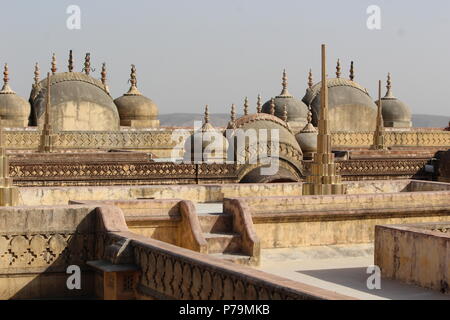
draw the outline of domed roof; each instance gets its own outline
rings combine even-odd
[[[56,73],[57,69],[55,56],[53,54],[52,63],[51,74],[49,74],[51,89],[50,112],[53,129],[63,131],[114,131],[119,129],[119,114],[103,78],[99,80],[90,76],[90,53],[86,54],[83,72],[73,72],[73,62],[70,55],[69,64],[69,72]],[[30,125],[42,125],[46,102],[47,79],[39,81],[38,72],[35,72],[35,80],[30,97],[32,109],[30,120]]]
[[[0,92],[0,119],[2,126],[17,127],[26,127],[28,123],[28,119],[30,112],[31,108],[29,103],[24,99],[17,95],[10,87],[8,83],[9,80],[8,75],[8,67],[5,63],[4,72],[4,84]]]
[[[283,88],[281,94],[273,98],[274,108],[274,115],[280,118],[282,118],[284,114],[284,108],[286,107],[287,114],[289,122],[300,121],[306,123],[306,120],[308,112],[308,107],[301,100],[296,98],[289,93],[287,87],[287,78],[286,71],[283,71],[283,80],[282,84]],[[272,100],[268,100],[262,107],[262,112],[264,113],[271,114],[272,105]]]
[[[270,114],[262,113],[258,113],[256,114],[245,115],[236,120],[229,123],[227,129],[241,129],[245,131],[251,129],[258,131],[260,129],[264,129],[269,130],[273,129],[278,130],[279,138],[279,143],[288,145],[292,147],[302,155],[302,151],[293,133],[287,123],[275,116]]]
[[[158,116],[158,108],[156,104],[150,99],[142,95],[140,91],[137,88],[136,74],[136,70],[134,65],[132,65],[131,74],[131,80],[130,78],[131,86],[129,91],[122,96],[114,100],[117,107],[122,125],[131,125],[131,121],[139,121],[156,120]]]
[[[332,131],[373,131],[375,127],[376,113],[377,108],[367,90],[357,83],[352,80],[354,76],[351,72],[351,79],[345,79],[340,77],[340,67],[338,63],[337,73],[337,77],[327,79],[328,93],[328,102],[330,113],[330,126]],[[313,116],[313,124],[317,126],[320,111],[321,87],[321,81],[307,89],[303,101],[310,106]]]
[[[404,103],[393,95],[391,88],[391,78],[389,73],[386,87],[387,89],[386,95],[382,99],[381,97],[382,103],[382,110],[383,122],[389,123],[390,122],[410,122],[412,118],[411,112],[409,107]],[[374,103],[378,104],[378,100]]]
[[[205,106],[205,112],[204,123],[202,127],[194,132],[191,136],[187,138],[184,144],[184,159],[188,161],[221,161],[226,159],[228,146],[228,140],[223,135],[221,131],[213,127],[209,120],[208,106]]]
[[[312,118],[312,114],[313,113],[309,112],[308,117],[308,122],[306,126],[299,132],[295,135],[296,139],[300,146],[303,152],[306,153],[316,152],[317,150],[317,141],[318,133],[315,127],[311,124]]]

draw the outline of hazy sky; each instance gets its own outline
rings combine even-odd
[[[394,0],[379,1],[351,0],[332,1],[328,0],[301,1],[297,0],[224,0],[110,1],[93,0],[49,1],[0,0],[1,7],[0,16],[0,63],[8,62],[10,67],[11,87],[19,94],[28,98],[32,82],[34,62],[40,62],[42,76],[48,71],[52,52],[56,52],[59,71],[67,71],[68,50],[73,48],[77,71],[81,71],[85,52],[91,52],[91,65],[96,69],[92,75],[99,78],[102,61],[107,63],[110,90],[114,98],[124,93],[129,87],[128,81],[131,62],[137,66],[139,90],[158,104],[160,113],[185,112],[202,112],[204,104],[209,104],[211,113],[229,112],[231,102],[241,105],[244,97],[248,95],[253,109],[257,94],[261,93],[265,100],[279,93],[282,69],[287,68],[290,92],[301,98],[305,93],[308,69],[312,68],[316,82],[320,73],[320,43],[327,43],[329,75],[334,75],[336,58],[341,58],[343,76],[347,77],[350,61],[355,60],[356,80],[376,97],[377,79],[385,80],[388,70],[392,73],[394,94],[411,106],[413,113],[450,116],[450,61],[450,0],[418,1]],[[81,30],[70,30],[66,27],[67,7],[73,4],[81,7]],[[366,26],[368,15],[365,11],[369,5],[378,5],[381,9],[381,30],[369,30]]]

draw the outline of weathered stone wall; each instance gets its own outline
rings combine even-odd
[[[256,195],[264,196],[279,195],[300,195],[302,192],[300,183],[276,183],[274,184],[222,184],[200,185],[165,185],[143,186],[101,186],[97,187],[93,186],[79,187],[50,187],[34,188],[30,187],[20,188],[21,203],[25,205],[58,205],[66,204],[71,200],[125,200],[148,199],[187,199],[196,202],[220,202],[226,197],[242,197]]]
[[[113,206],[95,207],[84,205],[72,205],[70,206],[38,207],[13,207],[0,209],[0,299],[29,299],[93,297],[95,293],[101,294],[104,289],[104,274],[87,267],[86,261],[105,261],[111,265],[134,264],[138,272],[137,284],[133,281],[131,290],[136,289],[134,298],[149,299],[170,298],[181,299],[344,299],[348,297],[300,283],[291,281],[175,246],[130,232],[121,209]],[[69,275],[66,272],[68,265],[76,265],[81,267],[81,290],[69,290],[65,284]],[[117,283],[120,288],[124,288],[125,283]]]
[[[60,149],[112,149],[119,148],[133,150],[145,150],[153,153],[157,156],[165,158],[172,156],[172,149],[176,150],[174,154],[182,158],[183,152],[184,140],[192,133],[188,130],[174,134],[172,129],[161,129],[159,130],[135,130],[78,132],[70,131],[56,133],[55,148]],[[395,147],[450,147],[450,131],[428,130],[411,129],[407,131],[388,131],[384,133],[386,146]],[[6,139],[5,144],[8,149],[21,150],[38,150],[40,132],[32,127],[21,130],[17,129],[5,131]],[[332,146],[337,147],[370,147],[373,143],[373,132],[332,132]]]
[[[238,199],[246,203],[252,215],[254,227],[261,242],[261,248],[287,247],[341,244],[368,243],[373,242],[375,226],[381,224],[389,224],[450,221],[450,191],[429,192],[391,193],[318,196],[286,197],[250,197]]]
[[[375,230],[375,265],[379,266],[383,277],[399,280],[408,283],[440,291],[440,292],[450,294],[450,218],[447,222],[441,223],[436,223],[400,225],[385,225],[377,226]]]
[[[0,208],[0,299],[54,298],[75,297],[88,297],[93,295],[93,274],[86,266],[86,261],[95,259],[96,253],[95,239],[96,219],[93,213],[95,208],[88,206],[58,206],[54,207],[16,207]],[[69,265],[77,265],[82,269],[81,290],[68,290],[66,283],[68,276],[66,270]]]

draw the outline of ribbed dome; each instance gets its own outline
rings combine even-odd
[[[184,161],[204,162],[203,161],[212,163],[217,162],[221,163],[227,159],[228,140],[224,137],[222,132],[213,127],[209,122],[208,106],[205,110],[205,121],[202,127],[194,132],[191,136],[186,139],[184,146]]]
[[[116,107],[105,85],[99,80],[91,77],[84,73],[70,72],[52,74],[50,78],[51,88],[51,102],[50,107],[52,123],[55,130],[60,130],[69,131],[73,130],[84,131],[113,131],[119,129],[119,115]],[[31,125],[41,125],[43,122],[43,115],[45,110],[47,85],[47,78],[35,84],[31,92],[30,101],[32,105]]]
[[[241,129],[245,132],[247,130],[252,129],[258,132],[258,130],[263,129],[269,130],[273,129],[277,130],[279,139],[279,144],[284,144],[289,146],[293,148],[299,155],[301,158],[302,151],[293,133],[287,123],[275,116],[269,114],[261,113],[257,113],[243,116],[235,121],[229,123],[227,129]],[[268,133],[269,139],[270,137],[270,133]]]
[[[354,81],[341,78],[331,78],[327,79],[329,107],[330,113],[329,117],[332,131],[374,131],[376,120],[376,106],[372,100],[367,90]],[[308,88],[303,100],[308,105],[310,105],[313,116],[313,124],[317,127],[320,109],[320,101],[321,81],[310,88]]]
[[[312,114],[313,113],[309,112],[308,117],[308,123],[300,132],[295,135],[296,139],[300,146],[303,151],[305,158],[307,154],[310,159],[313,153],[317,151],[317,141],[318,133],[315,127],[311,124],[312,118]]]
[[[308,107],[306,106],[304,102],[296,98],[289,93],[287,87],[287,78],[285,70],[283,73],[283,80],[282,84],[283,88],[281,93],[273,99],[274,109],[274,115],[280,118],[283,118],[285,106],[287,113],[287,122],[297,122],[296,126],[300,126],[303,127],[307,122]],[[263,104],[262,109],[263,113],[271,114],[272,104],[272,99]]]
[[[393,95],[391,88],[391,79],[389,73],[387,83],[387,91],[385,97],[381,98],[382,102],[382,113],[384,125],[386,127],[411,127],[411,123],[412,117],[410,109],[407,105]],[[378,100],[374,103],[378,104]]]
[[[130,81],[131,85],[129,91],[122,96],[114,100],[118,110],[120,118],[120,122],[122,126],[129,126],[142,128],[147,127],[159,127],[158,114],[158,107],[152,100],[142,95],[140,91],[137,89],[135,68],[133,64],[132,68]]]
[[[31,107],[29,103],[24,99],[19,96],[9,87],[8,68],[5,63],[4,76],[4,84],[0,92],[0,117],[1,125],[7,127],[26,127],[28,124],[28,120],[30,113]]]

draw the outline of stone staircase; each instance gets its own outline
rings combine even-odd
[[[222,203],[197,203],[196,206],[198,219],[205,239],[208,245],[208,249],[207,252],[212,256],[239,264],[250,265],[254,264],[252,257],[244,254],[241,251],[241,235],[237,233],[233,232],[233,216],[230,214],[223,213],[222,207]]]

